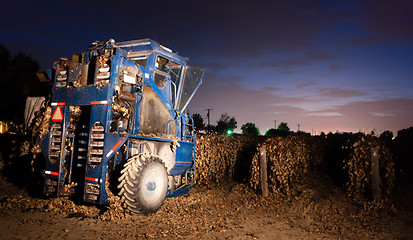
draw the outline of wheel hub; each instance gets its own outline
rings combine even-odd
[[[148,182],[147,185],[147,189],[150,191],[154,191],[156,188],[156,183],[152,181],[150,182]]]
[[[153,202],[157,200],[159,196],[161,196],[162,189],[162,185],[161,180],[162,179],[161,174],[157,168],[151,170],[146,173],[143,179],[142,192],[142,194],[144,198],[147,202]]]

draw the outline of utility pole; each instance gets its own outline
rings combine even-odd
[[[300,130],[300,124],[298,124],[298,133]]]
[[[277,123],[276,125],[277,121],[278,120],[274,120],[274,129],[277,129]]]
[[[208,126],[210,126],[210,111],[213,110],[209,108],[205,110],[207,110]]]

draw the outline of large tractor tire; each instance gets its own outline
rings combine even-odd
[[[143,153],[130,158],[124,165],[124,168],[122,169],[118,187],[120,190],[119,195],[124,207],[134,213],[148,214],[153,213],[159,210],[163,204],[167,194],[168,186],[168,179],[166,167],[159,157],[151,154]]]

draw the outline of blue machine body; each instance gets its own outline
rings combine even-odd
[[[62,59],[54,63],[52,72],[53,86],[50,106],[51,110],[50,131],[41,137],[40,145],[46,160],[44,192],[49,196],[57,196],[71,194],[81,196],[84,201],[103,204],[108,203],[107,189],[111,176],[122,162],[137,154],[145,152],[158,155],[167,168],[170,182],[168,196],[174,196],[185,193],[196,183],[196,170],[195,143],[193,119],[186,114],[186,108],[202,81],[204,70],[187,65],[187,59],[175,54],[169,49],[150,39],[114,43],[113,39],[104,43],[96,42],[85,52],[73,55],[72,59]]]

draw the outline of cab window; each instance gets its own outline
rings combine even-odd
[[[179,81],[181,77],[182,69],[182,65],[178,64],[174,62],[171,62],[170,77],[172,82],[170,83],[172,84],[171,89],[172,102],[175,106],[176,95],[178,91],[179,87]]]
[[[165,86],[167,82],[168,76],[160,73],[155,73],[154,78],[154,80],[155,84],[159,87],[157,88],[163,89]]]
[[[158,55],[156,59],[155,68],[160,71],[165,73],[169,73],[170,67],[170,63],[169,59],[166,58]]]

